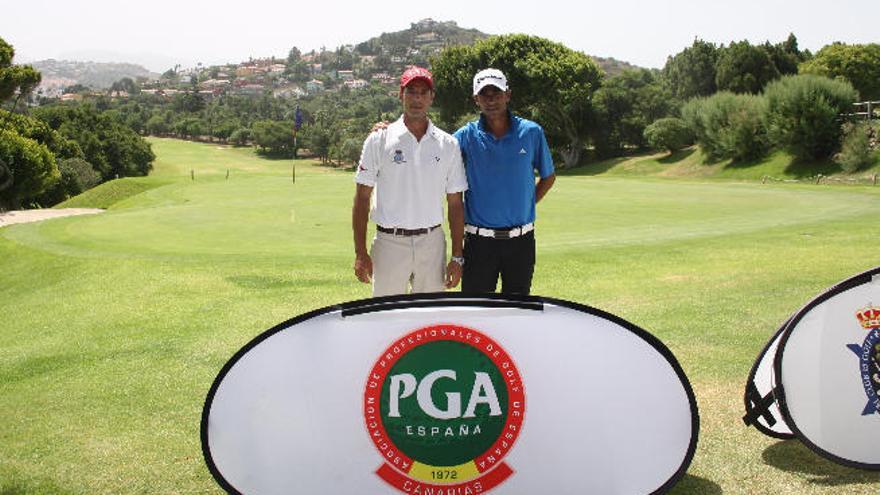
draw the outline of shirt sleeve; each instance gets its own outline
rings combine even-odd
[[[450,163],[450,168],[448,172],[447,179],[446,190],[447,194],[462,192],[468,189],[467,181],[462,158],[462,153],[457,140],[453,138],[452,146],[449,147]]]
[[[463,126],[454,133],[453,136],[458,144],[460,149],[462,162],[465,164],[467,163],[467,157],[465,147],[465,140],[466,126]]]
[[[543,130],[539,125],[537,128],[538,141],[539,139],[538,147],[539,151],[536,156],[535,160],[534,167],[538,172],[539,176],[543,179],[555,173],[555,169],[549,147]]]
[[[367,138],[364,143],[355,178],[356,183],[372,187],[375,186],[379,170],[378,149],[381,146],[383,131],[378,131],[370,134]]]

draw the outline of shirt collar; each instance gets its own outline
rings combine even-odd
[[[507,132],[505,136],[513,132],[516,128],[518,124],[517,120],[508,108],[507,113],[510,125]],[[485,116],[481,113],[477,122],[477,126],[479,130],[485,133],[491,134],[486,125],[486,121]]]
[[[405,134],[409,134],[412,135],[404,122],[404,117],[402,114],[395,122],[388,126],[388,130],[393,133],[393,137],[399,137]],[[428,125],[425,136],[429,136],[435,139],[439,140],[438,131],[431,120],[428,118]]]

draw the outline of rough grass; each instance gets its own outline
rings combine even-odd
[[[130,180],[151,185],[134,194],[119,194],[106,214],[0,228],[0,425],[0,494],[52,494],[221,493],[202,462],[198,423],[206,391],[226,360],[258,333],[295,315],[330,304],[368,296],[368,287],[356,282],[351,270],[350,208],[353,188],[351,175],[298,160],[295,185],[291,176],[292,162],[262,160],[246,150],[166,140],[152,140],[159,159],[155,177]],[[726,181],[611,172],[598,176],[562,176],[539,209],[536,294],[572,300],[608,310],[656,334],[676,354],[695,388],[702,421],[699,448],[688,475],[673,491],[679,494],[797,494],[878,493],[880,474],[840,467],[818,457],[796,441],[779,442],[741,425],[742,391],[751,363],[772,333],[787,316],[814,295],[834,283],[880,263],[874,230],[866,220],[880,215],[880,188]]]
[[[797,160],[791,155],[783,151],[776,151],[761,159],[745,162],[735,162],[731,160],[710,161],[698,146],[693,146],[671,154],[667,152],[655,153],[642,153],[627,157],[621,157],[597,162],[568,170],[559,171],[560,175],[574,176],[637,177],[656,177],[682,179],[720,179],[758,181],[769,179],[795,181],[808,179],[820,174],[826,177],[843,180],[860,179],[864,182],[874,174],[880,173],[880,152],[876,153],[874,164],[870,167],[851,174],[843,173],[839,165],[830,160],[806,163]]]

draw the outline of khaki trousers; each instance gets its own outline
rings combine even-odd
[[[373,264],[373,297],[407,293],[409,287],[413,293],[426,292],[437,292],[445,290],[446,244],[444,232],[442,226],[425,234],[414,236],[404,236],[378,232],[373,240],[370,253]]]

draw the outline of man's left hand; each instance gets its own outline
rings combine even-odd
[[[453,261],[449,261],[446,268],[446,282],[445,284],[446,288],[452,288],[456,287],[459,283],[462,276],[463,266],[457,262]]]

